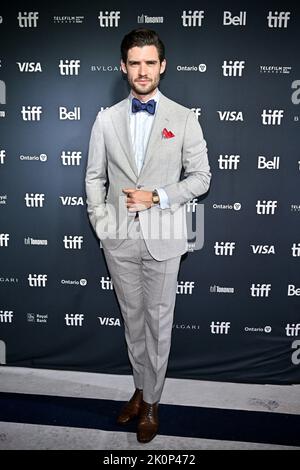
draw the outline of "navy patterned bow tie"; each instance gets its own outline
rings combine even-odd
[[[150,114],[153,115],[155,114],[156,102],[154,99],[150,100],[146,103],[142,103],[141,101],[135,98],[133,98],[132,101],[132,112],[135,113],[139,112],[140,111],[146,111]]]

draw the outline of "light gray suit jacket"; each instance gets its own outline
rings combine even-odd
[[[117,249],[127,235],[135,214],[129,212],[126,206],[126,196],[121,189],[132,187],[150,191],[156,188],[163,188],[169,198],[170,209],[162,209],[156,205],[139,212],[140,225],[148,250],[155,259],[159,261],[181,255],[188,250],[185,203],[208,191],[211,177],[206,145],[201,128],[193,111],[178,104],[161,94],[146,152],[142,169],[138,175],[131,139],[129,124],[129,102],[128,98],[101,112],[97,116],[91,132],[86,178],[87,208],[91,223],[104,248],[111,250]],[[163,134],[164,128],[172,132],[175,136],[167,139]]]

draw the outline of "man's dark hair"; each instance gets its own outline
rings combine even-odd
[[[165,59],[165,48],[163,43],[156,32],[152,30],[144,28],[141,28],[133,30],[124,37],[121,44],[121,56],[124,63],[126,64],[128,54],[128,50],[134,47],[141,47],[145,46],[154,45],[157,49],[159,57],[160,63]]]

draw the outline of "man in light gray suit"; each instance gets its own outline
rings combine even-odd
[[[158,406],[163,388],[169,355],[180,258],[188,250],[185,203],[207,191],[210,183],[210,172],[206,144],[198,120],[192,111],[166,98],[158,89],[160,78],[166,67],[164,46],[156,32],[146,29],[137,29],[126,35],[121,44],[121,66],[131,88],[129,97],[98,114],[91,133],[86,179],[87,204],[90,221],[101,242],[125,324],[125,334],[130,362],[132,366],[135,391],[118,416],[118,424],[124,424],[138,416],[137,436],[138,442],[150,442],[158,431]]]

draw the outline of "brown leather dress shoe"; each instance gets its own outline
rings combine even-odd
[[[124,406],[119,415],[117,419],[117,423],[120,424],[127,424],[130,420],[139,415],[140,408],[142,401],[143,395],[143,391],[139,389],[136,389],[135,392],[131,398]]]
[[[151,441],[156,435],[158,430],[159,425],[158,414],[158,402],[154,404],[150,404],[142,401],[139,417],[137,432],[137,440],[142,443],[146,443]]]

